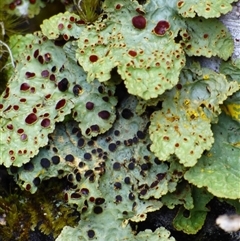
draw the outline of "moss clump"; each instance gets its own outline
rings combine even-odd
[[[2,93],[6,87],[7,81],[7,75],[6,71],[8,66],[13,65],[14,65],[14,61],[11,57],[11,62],[7,60],[9,56],[12,57],[11,51],[8,45],[8,43],[9,37],[13,35],[18,33],[22,35],[23,31],[19,26],[23,21],[18,17],[7,14],[0,4],[0,93]]]
[[[30,236],[31,230],[37,228],[44,234],[53,236],[54,238],[58,236],[65,225],[72,226],[76,225],[78,220],[79,216],[75,209],[66,204],[63,200],[63,196],[62,192],[66,184],[63,182],[59,182],[59,180],[52,179],[48,182],[44,182],[35,194],[33,195],[26,191],[22,191],[15,186],[10,194],[5,192],[7,191],[3,189],[1,193],[6,193],[0,197],[0,219],[1,223],[0,234],[0,239],[7,241],[15,240],[22,241],[30,240]]]
[[[102,10],[101,9],[101,0],[74,0],[74,3],[78,13],[81,19],[82,20],[87,23],[91,23],[97,20]]]

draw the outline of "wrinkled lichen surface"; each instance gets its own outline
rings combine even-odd
[[[179,211],[173,222],[175,228],[192,235],[202,228],[208,211],[206,205],[214,196],[234,201],[240,199],[238,185],[240,178],[238,169],[240,152],[239,101],[239,59],[230,60],[234,50],[234,42],[228,29],[216,17],[231,11],[232,1],[202,1],[200,5],[193,1],[175,1],[149,0],[144,2],[135,0],[95,1],[96,6],[90,7],[87,0],[66,6],[66,11],[43,21],[40,31],[30,34],[12,36],[7,43],[11,50],[15,68],[7,67],[8,84],[0,98],[0,164],[5,166],[21,188],[34,194],[44,181],[53,178],[67,178],[69,184],[62,192],[62,197],[67,203],[76,207],[81,216],[79,223],[76,227],[65,226],[57,240],[151,240],[174,240],[168,230],[162,227],[137,233],[131,224],[145,221],[148,213],[156,211],[165,206],[173,208],[180,204]],[[7,1],[1,5],[6,13],[32,17],[37,14],[45,4],[40,0],[32,1],[25,0],[20,3]],[[202,66],[198,61],[199,56],[209,57],[217,56],[221,64],[217,71]],[[185,217],[186,209],[190,217]]]

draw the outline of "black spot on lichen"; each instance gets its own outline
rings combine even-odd
[[[142,196],[146,195],[147,191],[147,189],[144,189],[140,191],[140,193]]]
[[[161,161],[156,157],[154,160],[155,164],[160,165],[161,163]]]
[[[65,92],[68,88],[69,82],[66,78],[63,78],[58,84],[58,88],[61,92]]]
[[[122,202],[122,196],[121,195],[117,195],[115,198],[116,203],[118,203]]]
[[[86,177],[88,177],[92,175],[93,174],[93,170],[87,170],[84,175]]]
[[[98,89],[98,90],[101,95],[104,91],[104,90],[103,86],[99,86]]]
[[[91,141],[88,141],[87,145],[88,143],[88,146],[93,146],[94,145],[94,141],[93,140],[89,140]]]
[[[77,165],[81,168],[83,168],[86,164],[83,162],[79,162],[79,165]]]
[[[116,145],[118,146],[122,143],[120,141],[116,141]]]
[[[88,127],[85,132],[86,135],[90,135],[91,131],[90,127],[89,129]]]
[[[85,153],[84,155],[84,159],[89,160],[91,160],[92,156],[90,153]]]
[[[115,151],[117,147],[115,143],[110,143],[108,147],[109,151],[114,152]]]
[[[130,162],[128,166],[129,171],[130,170],[134,170],[135,166],[136,165],[132,162]]]
[[[103,198],[96,198],[95,203],[96,205],[100,205],[104,203],[105,201],[105,199]]]
[[[34,167],[33,163],[29,162],[23,165],[24,170],[28,171],[32,171],[34,168]]]
[[[158,180],[161,181],[166,175],[166,173],[159,173],[156,175]]]
[[[89,230],[88,229],[87,234],[89,238],[94,238],[95,236],[95,234],[94,230]]]
[[[105,141],[108,142],[112,141],[111,140],[111,137],[106,137]]]
[[[92,132],[99,132],[100,131],[100,127],[96,124],[97,125],[91,125],[90,128]]]
[[[130,184],[131,182],[130,177],[125,177],[124,181],[126,184]]]
[[[100,153],[104,151],[100,148],[97,148],[97,152]]]
[[[122,165],[118,162],[114,162],[116,163],[113,163],[113,169],[116,170],[120,170],[121,166]]]
[[[94,108],[94,103],[92,102],[87,102],[86,105],[86,109],[91,110]]]
[[[143,131],[138,131],[137,133],[137,137],[140,139],[144,139],[146,137],[145,133],[141,132]]]
[[[127,108],[123,110],[121,115],[123,115],[121,116],[125,119],[129,119],[133,117],[134,116],[133,112],[129,109],[128,110]]]
[[[122,186],[120,182],[116,182],[115,181],[114,186],[116,189],[121,189],[122,187]]]
[[[150,188],[153,188],[157,186],[159,182],[158,180],[154,181],[150,186]]]
[[[119,130],[115,130],[114,133],[115,136],[119,136],[120,135],[120,131]]]
[[[51,159],[53,164],[57,165],[58,163],[59,165],[60,160],[59,156],[53,156]]]
[[[138,142],[138,138],[136,137],[135,136],[132,140],[134,144],[137,144]]]
[[[95,206],[93,210],[95,214],[101,214],[103,211],[102,207],[98,206]]]
[[[76,173],[76,179],[79,183],[81,180],[81,175],[78,171],[78,173]]]
[[[59,150],[55,147],[52,148],[53,152],[57,153],[58,151]]]
[[[57,69],[56,66],[53,66],[51,69],[52,72],[56,72]]]
[[[73,92],[75,96],[77,96],[81,94],[82,92],[82,87],[79,85],[75,85],[73,88]]]
[[[82,187],[81,192],[83,195],[88,195],[89,194],[89,190],[87,188],[83,188]],[[86,201],[86,203],[84,202],[85,205],[88,206],[87,203]]]
[[[42,158],[40,162],[41,166],[44,168],[49,168],[51,164],[49,160],[46,158]]]
[[[141,165],[141,169],[144,171],[148,170],[149,169],[148,164],[145,163]]]
[[[135,199],[135,195],[132,193],[130,193],[129,196],[128,196],[131,201],[133,201]]]
[[[74,176],[71,172],[69,175],[68,173],[67,179],[69,182],[73,182],[74,180]]]
[[[95,177],[94,172],[91,176],[90,174],[89,180],[90,182],[94,182],[95,181]]]
[[[73,162],[74,160],[74,156],[70,154],[69,154],[65,156],[65,160],[68,162]]]
[[[41,181],[39,177],[37,177],[33,179],[33,182],[35,186],[39,186]]]
[[[101,110],[98,114],[99,117],[103,119],[109,119],[110,117],[110,113],[108,111],[104,110],[102,112]]]
[[[62,170],[58,170],[58,174],[61,175],[65,172]]]
[[[81,137],[78,141],[78,147],[81,148],[85,145],[85,140],[82,138]]]

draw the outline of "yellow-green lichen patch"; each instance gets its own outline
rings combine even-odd
[[[229,98],[225,101],[221,107],[221,108],[226,114],[230,116],[236,121],[240,122],[240,91],[238,91],[232,95],[231,98]],[[240,59],[235,59],[237,60],[232,60],[225,62],[223,60],[220,66],[220,72],[226,75],[227,78],[231,81],[237,81],[240,86],[240,78],[239,74],[240,70]]]
[[[180,44],[175,43],[174,39],[177,35],[180,28],[185,26],[183,21],[179,21],[179,17],[175,16],[174,3],[163,3],[164,12],[161,4],[154,1],[145,5],[145,9],[135,1],[127,2],[129,1],[120,0],[116,2],[106,1],[103,4],[103,9],[106,13],[106,19],[85,27],[78,41],[78,48],[76,52],[76,56],[79,62],[88,73],[88,81],[92,81],[95,77],[102,81],[107,81],[110,77],[111,70],[116,66],[118,72],[124,80],[129,93],[140,96],[145,99],[156,97],[167,89],[171,88],[177,83],[179,73],[185,64],[185,58],[184,53]],[[174,24],[178,21],[179,25]]]
[[[43,23],[41,27],[44,34],[50,38],[55,39],[61,37],[67,42],[73,36],[77,41],[78,47],[75,52],[77,60],[87,73],[87,80],[91,81],[96,78],[101,82],[109,80],[111,76],[111,71],[115,68],[121,76],[124,81],[129,93],[140,97],[146,100],[157,97],[177,84],[180,72],[185,64],[185,53],[190,56],[218,56],[226,60],[232,54],[233,48],[233,42],[230,35],[220,22],[216,20],[200,18],[192,19],[186,19],[178,14],[178,7],[184,5],[182,0],[181,5],[175,1],[170,2],[153,0],[141,5],[136,1],[119,0],[114,2],[107,0],[102,5],[102,12],[97,20],[90,24],[86,24],[75,15],[68,12],[54,16]],[[191,29],[199,29],[195,32]],[[68,29],[68,25],[72,26]]]
[[[192,65],[191,70],[183,70],[178,85],[169,92],[164,95],[163,98],[162,110],[154,112],[151,117],[151,124],[149,128],[150,133],[150,137],[153,142],[151,149],[160,160],[168,160],[171,154],[176,154],[182,164],[186,166],[194,166],[204,151],[210,149],[214,141],[211,129],[211,123],[216,123],[218,119],[217,118],[221,111],[219,105],[223,103],[227,96],[231,95],[239,89],[237,82],[228,82],[224,75],[216,73],[208,69],[202,69],[196,65]]]
[[[34,35],[30,35],[20,38],[25,44],[25,52],[20,51],[23,47],[23,43],[15,46],[14,55],[22,60],[17,63],[16,68],[7,86],[0,99],[1,132],[2,132],[0,145],[2,152],[0,159],[1,163],[8,167],[12,165],[19,166],[27,162],[38,153],[40,147],[45,146],[48,141],[48,134],[53,132],[56,122],[63,121],[66,115],[71,113],[74,119],[80,121],[79,125],[85,136],[95,136],[108,130],[112,125],[115,119],[115,111],[116,99],[114,95],[115,88],[105,86],[97,81],[90,83],[86,82],[86,75],[81,67],[72,61],[70,52],[68,57],[63,49],[55,45],[44,36],[38,32]],[[90,100],[96,106],[90,110],[86,106]]]
[[[63,193],[65,200],[70,203],[78,205],[78,210],[81,214],[80,229],[76,228],[73,232],[78,232],[80,236],[78,240],[90,240],[93,233],[95,238],[101,240],[104,236],[106,240],[113,235],[120,238],[121,236],[134,238],[136,234],[130,227],[129,221],[138,222],[145,220],[148,212],[152,212],[161,208],[162,204],[158,199],[169,191],[174,192],[177,182],[185,172],[181,172],[177,165],[171,165],[170,170],[167,165],[154,156],[149,150],[150,142],[146,127],[148,118],[145,114],[141,117],[135,114],[136,102],[136,98],[127,98],[118,109],[118,118],[113,126],[113,128],[104,134],[92,139],[87,138],[82,135],[77,123],[72,121],[64,124],[58,124],[54,133],[49,136],[49,141],[48,145],[40,150],[39,154],[28,163],[13,173],[18,183],[22,185],[25,189],[33,193],[37,190],[39,183],[46,179],[56,176],[61,177],[66,176],[71,187]],[[169,233],[157,233],[151,233],[151,236],[165,238],[164,240],[173,240],[169,237]],[[147,231],[136,236],[136,238],[149,237],[150,233]]]
[[[230,11],[232,10],[232,3],[238,1],[236,0],[221,0],[217,1],[211,0],[203,0],[199,2],[198,0],[178,0],[177,3],[178,12],[184,17],[187,18],[191,17],[192,18],[196,16],[201,16],[205,18],[213,18],[220,17],[221,14],[225,14]]]
[[[50,18],[52,19],[45,19],[41,25],[41,29],[43,34],[50,39],[57,39],[62,38],[66,41],[73,37],[77,39],[80,35],[83,28],[84,22],[80,19],[78,15],[73,13],[67,12],[63,13],[60,13]]]
[[[193,19],[189,19],[185,22],[187,27],[180,32],[182,39],[180,42],[185,51],[188,56],[207,56],[205,57],[217,56],[225,60],[226,60],[232,55],[234,47],[234,43],[232,38],[226,27],[217,19],[211,19],[197,18],[197,17]]]
[[[239,169],[240,165],[240,158],[239,160],[240,152],[240,133],[239,124],[230,117],[223,113],[219,116],[219,123],[212,126],[215,141],[211,149],[202,155],[197,164],[186,172],[185,179],[199,187],[207,187],[208,191],[214,195],[218,197],[233,199],[239,199],[240,197],[239,189],[240,175]]]

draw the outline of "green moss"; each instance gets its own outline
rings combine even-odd
[[[2,8],[0,3],[0,94],[3,92],[6,87],[8,80],[7,70],[13,67],[13,58],[12,60],[11,58],[12,64],[8,58],[12,54],[8,45],[9,39],[12,35],[19,33],[19,34],[23,34],[23,30],[19,27],[23,20],[18,17],[11,15],[10,15]]]
[[[48,182],[44,182],[35,194],[33,195],[26,191],[21,191],[18,187],[14,186],[11,191],[3,196],[0,196],[0,216],[2,224],[0,230],[0,235],[1,239],[6,241],[15,240],[24,241],[29,240],[30,231],[35,229],[36,227],[42,232],[47,235],[53,235],[54,237],[58,236],[62,229],[66,225],[73,226],[77,224],[78,215],[75,209],[66,204],[63,200],[63,195],[64,183],[53,179]]]
[[[74,0],[75,6],[79,15],[81,19],[87,23],[91,23],[95,21],[99,16],[99,15],[101,12],[101,0]]]

